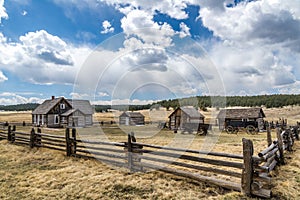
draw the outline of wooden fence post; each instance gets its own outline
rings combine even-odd
[[[243,145],[243,150],[244,168],[242,174],[241,185],[242,193],[248,196],[252,195],[251,194],[251,185],[253,181],[253,175],[254,171],[253,166],[253,142],[250,140],[244,138],[242,139]]]
[[[295,134],[296,140],[299,140],[299,137],[300,127],[297,127]]]
[[[279,161],[280,164],[285,164],[283,152],[284,152],[283,145],[283,141],[281,136],[281,132],[280,128],[277,128],[276,131],[277,134],[278,148],[280,154]]]
[[[7,140],[10,141],[11,141],[11,126],[9,124],[8,129],[8,130],[7,134],[8,132],[7,136]]]
[[[76,146],[77,148],[76,141],[76,129],[74,128],[72,128],[72,133],[71,148],[71,155],[76,154]]]
[[[16,125],[13,125],[11,132],[11,142],[14,143],[15,141],[15,137]]]
[[[42,134],[41,128],[38,128],[37,131],[38,134],[39,132],[39,135],[36,135],[36,141],[37,145],[41,146],[42,144],[42,139],[41,132]]]
[[[70,129],[68,128],[67,127],[65,131],[66,145],[66,155],[69,156],[71,155],[70,140]]]
[[[272,143],[272,139],[270,127],[269,125],[267,128],[267,142],[269,147],[273,142]]]
[[[133,162],[132,151],[133,153],[132,149],[133,151],[132,145],[132,141],[131,134],[128,134],[127,148],[128,158],[128,167],[131,173],[133,172]]]
[[[36,135],[35,134],[35,130],[33,127],[30,134],[30,144],[29,144],[32,149],[35,145]]]

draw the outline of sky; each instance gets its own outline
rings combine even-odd
[[[250,95],[273,94],[300,94],[300,0],[170,0],[80,0],[76,1],[62,0],[0,0],[0,105],[27,103],[40,103],[51,96],[91,100],[95,104],[144,104],[159,100],[200,95]]]

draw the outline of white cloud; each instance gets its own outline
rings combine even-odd
[[[153,21],[153,16],[148,14],[148,12],[141,10],[134,9],[129,12],[126,16],[121,19],[121,28],[122,26],[124,32],[128,37],[133,35],[138,37],[145,43],[157,45],[163,47],[170,46],[172,42],[172,38],[171,38],[175,33],[171,26],[169,24],[165,23],[161,25]]]
[[[214,35],[219,37],[223,40],[228,40],[236,45],[243,43],[247,43],[255,45],[264,44],[271,44],[278,43],[293,47],[300,45],[300,11],[299,6],[295,6],[295,1],[291,0],[263,0],[261,1],[242,2],[233,7],[224,7],[224,3],[212,6],[206,4],[207,0],[199,4],[201,4],[200,16],[205,26],[213,31]],[[222,5],[224,9],[217,9]]]
[[[146,100],[132,99],[134,100],[128,99],[115,99],[111,101],[105,101],[101,100],[91,101],[91,104],[96,105],[142,105],[151,104],[155,102],[156,101],[150,100]]]
[[[25,10],[23,10],[21,14],[21,15],[26,16],[27,15],[27,11]]]
[[[18,104],[35,103],[41,103],[45,100],[40,98],[35,97],[31,97],[27,98],[16,93],[8,92],[3,92],[1,93],[0,94],[0,105],[13,105]]]
[[[179,36],[182,38],[187,36],[191,36],[190,31],[190,29],[185,23],[181,22],[180,25],[180,29]]]
[[[101,97],[108,97],[110,95],[106,92],[100,92],[97,94]]]
[[[75,47],[71,44],[69,45],[58,37],[50,34],[44,30],[34,32],[30,32],[19,38],[20,41],[15,43],[9,42],[0,32],[0,68],[4,69],[11,72],[20,78],[21,80],[36,84],[73,84],[77,73],[85,59],[91,50],[89,47]]]
[[[8,80],[8,78],[4,75],[2,71],[0,71],[0,83]]]
[[[7,15],[6,10],[4,6],[4,0],[0,0],[0,25],[1,23],[1,19],[3,18],[4,19],[8,19],[8,13]]]
[[[103,31],[101,31],[102,34],[113,33],[114,31],[114,27],[112,27],[111,23],[108,21],[106,20],[102,22]]]

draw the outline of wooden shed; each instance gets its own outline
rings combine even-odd
[[[145,120],[143,119],[145,119],[144,115],[143,115],[139,112],[123,112],[119,117],[119,124],[122,125],[133,125],[131,126],[139,125],[143,125],[145,124]]]
[[[217,117],[220,131],[221,130],[225,129],[229,124],[235,124],[235,126],[242,127],[248,124],[251,124],[251,122],[255,122],[256,125],[259,130],[262,130],[264,125],[263,119],[265,116],[264,112],[263,112],[262,108],[256,107],[254,108],[240,108],[224,109],[220,110],[220,111]]]
[[[204,123],[204,119],[205,117],[197,110],[193,107],[180,107],[176,109],[169,115],[169,128],[173,130],[182,129],[185,125],[187,123],[202,124]]]

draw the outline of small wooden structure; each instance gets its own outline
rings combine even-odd
[[[46,100],[35,109],[32,113],[32,122],[33,126],[45,126],[55,128],[55,127],[72,126],[80,127],[89,126],[93,125],[93,118],[94,110],[89,101],[87,100],[81,100],[65,99],[64,97],[56,98],[53,95],[50,100]]]
[[[143,125],[145,124],[145,120],[143,119],[145,119],[144,115],[143,115],[139,112],[123,112],[119,117],[119,124],[122,125],[128,125],[126,126],[131,125],[129,126]]]
[[[238,127],[242,127],[246,128],[247,125],[251,125],[260,130],[262,130],[264,126],[263,117],[264,119],[265,115],[262,109],[263,108],[254,107],[256,108],[244,108],[224,109],[220,110],[220,111],[217,117],[218,122],[220,131],[225,129],[229,126]]]
[[[193,107],[180,107],[176,109],[169,115],[169,128],[173,130],[183,129],[184,128],[186,124],[195,124],[197,129],[199,124],[203,124],[204,123],[204,119],[205,117],[197,110]]]

